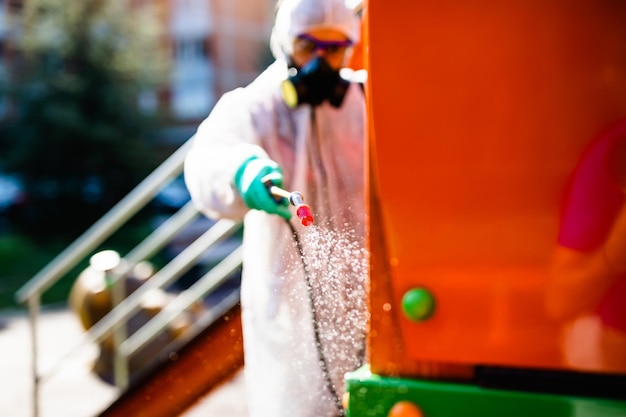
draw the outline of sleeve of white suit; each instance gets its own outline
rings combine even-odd
[[[266,153],[258,144],[258,136],[254,130],[250,116],[246,89],[239,88],[223,95],[207,118],[202,122],[193,138],[193,144],[185,159],[184,170],[185,181],[196,207],[204,214],[215,219],[222,218],[241,219],[248,210],[233,182],[236,171],[243,162],[252,156],[267,157]]]

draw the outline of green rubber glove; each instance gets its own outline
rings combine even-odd
[[[291,213],[288,207],[289,203],[286,199],[282,198],[277,199],[270,194],[264,181],[270,180],[275,186],[282,187],[283,181],[283,170],[275,161],[265,158],[251,157],[242,163],[235,175],[234,182],[242,197],[246,205],[250,208],[264,211],[271,214],[276,214],[286,219],[291,219]]]

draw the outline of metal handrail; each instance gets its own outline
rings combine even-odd
[[[242,265],[242,250],[240,246],[208,272],[188,289],[182,292],[161,311],[120,345],[119,349],[123,356],[129,357],[148,343],[162,331],[175,317],[189,308],[199,299],[208,294],[216,288]]]
[[[100,320],[91,327],[80,344],[100,340],[133,314],[138,311],[145,296],[152,290],[166,287],[187,271],[207,250],[227,237],[240,227],[240,223],[229,220],[221,220],[191,244],[175,258],[152,277]]]
[[[112,310],[85,332],[81,340],[42,373],[39,362],[38,323],[42,294],[53,285],[152,200],[163,186],[181,174],[185,157],[193,141],[193,136],[124,198],[15,293],[17,301],[28,304],[30,329],[32,342],[33,416],[38,417],[40,410],[39,396],[42,383],[60,369],[62,364],[78,350],[101,340],[113,331],[115,347],[115,382],[119,389],[125,389],[128,385],[128,357],[155,338],[177,315],[209,293],[241,266],[241,250],[237,249],[197,282],[173,300],[171,305],[144,325],[146,329],[140,329],[128,339],[125,330],[125,321],[140,309],[144,297],[150,291],[167,287],[199,261],[206,251],[231,236],[240,229],[242,223],[229,220],[221,220],[216,223],[153,276],[125,299],[119,299]],[[115,270],[107,271],[107,277],[112,280],[114,297],[122,293],[124,276],[137,264],[152,257],[183,229],[201,214],[190,202],[161,225],[123,258],[124,262]],[[201,322],[209,324],[217,319],[221,306],[216,310],[209,310]],[[238,292],[228,296],[224,301],[225,306],[231,305],[239,296]]]
[[[160,250],[175,234],[179,230],[185,227],[193,221],[200,214],[191,201],[169,218],[124,257],[124,264],[119,268],[115,270],[111,277],[115,286],[117,280],[141,261],[149,258]],[[44,371],[40,371],[39,376],[40,380],[45,380],[59,369],[61,365],[75,354],[86,345],[100,341],[106,333],[110,331],[114,328],[116,323],[104,316],[96,325],[87,330],[77,342],[53,363],[49,368]],[[98,329],[98,326],[103,327],[103,331],[95,333],[94,328]]]
[[[193,141],[193,137],[187,141],[172,155],[99,220],[79,237],[22,287],[16,293],[17,302],[24,303],[34,297],[39,296],[55,283],[74,266],[83,259],[99,245],[116,231],[150,201],[164,184],[178,176],[182,171],[185,157]]]

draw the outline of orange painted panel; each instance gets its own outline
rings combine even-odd
[[[585,148],[595,135],[626,114],[626,1],[564,0],[541,2],[510,0],[501,2],[452,0],[387,2],[382,0],[369,0],[366,17],[368,85],[371,167],[370,185],[378,193],[382,223],[369,226],[383,228],[386,264],[390,271],[393,290],[390,306],[399,325],[406,354],[411,360],[466,364],[486,364],[548,368],[578,368],[564,359],[562,336],[565,323],[547,317],[545,293],[560,222],[560,206],[569,178]],[[427,287],[437,299],[436,315],[423,322],[411,322],[399,311],[403,293],[414,287]],[[591,367],[586,370],[626,372],[626,365]]]

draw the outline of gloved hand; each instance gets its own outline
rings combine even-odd
[[[277,214],[286,219],[291,219],[291,213],[288,207],[289,203],[286,199],[282,198],[277,199],[271,195],[264,181],[268,180],[278,187],[282,187],[283,181],[283,172],[281,167],[273,160],[265,158],[252,157],[243,162],[235,174],[234,182],[244,201],[249,208],[261,210],[271,214]]]

